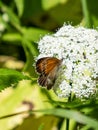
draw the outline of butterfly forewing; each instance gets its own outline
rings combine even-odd
[[[38,73],[47,75],[52,71],[54,67],[60,63],[60,60],[56,58],[52,57],[47,57],[39,59],[36,63],[36,69]]]
[[[42,59],[38,59],[36,63],[36,70],[38,73],[42,73],[43,67],[44,62],[45,58],[40,58]]]

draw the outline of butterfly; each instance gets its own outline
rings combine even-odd
[[[37,60],[36,65],[36,70],[40,75],[38,79],[39,86],[40,85],[46,87],[49,91],[53,86],[57,77],[57,73],[59,69],[62,62],[62,59],[60,60],[54,57],[43,57],[45,58],[41,58]]]

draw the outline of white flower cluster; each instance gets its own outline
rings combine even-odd
[[[56,94],[60,97],[66,97],[70,96],[70,93],[74,93],[78,98],[88,98],[91,96],[96,94],[98,85],[96,78],[98,81],[98,33],[96,30],[92,29],[87,29],[83,27],[78,27],[76,28],[70,25],[64,25],[63,27],[58,30],[55,34],[51,35],[47,35],[45,36],[39,41],[38,46],[40,53],[38,57],[38,58],[47,57],[55,57],[59,59],[63,59],[63,62],[61,68],[54,85],[53,88]]]

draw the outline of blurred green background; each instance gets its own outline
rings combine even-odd
[[[35,58],[39,54],[37,46],[38,46],[38,41],[46,34],[52,34],[65,23],[66,24],[70,24],[74,26],[83,26],[89,28],[93,28],[97,29],[98,23],[98,0],[1,0],[0,3],[0,68],[7,68],[17,70],[25,73],[31,77],[36,79],[37,77],[34,66],[35,62]],[[8,81],[14,83],[15,81],[12,82],[11,78],[8,78],[11,72],[8,72],[8,75],[3,78],[3,84],[0,90],[7,88],[0,93],[0,117],[14,113],[26,111],[30,110],[54,108],[63,107],[63,105],[57,103],[57,104],[52,101],[62,101],[66,102],[66,99],[60,99],[54,94],[53,90],[48,91],[44,89],[39,87],[36,80],[23,80],[13,87],[9,87]],[[20,114],[10,117],[6,117],[0,121],[0,130],[65,130],[65,118],[59,117],[52,115],[47,116],[41,113],[36,113],[31,116],[28,112]],[[71,119],[70,130],[81,130],[76,127],[76,122]],[[93,113],[92,115],[98,119],[97,114]],[[86,126],[83,130],[90,130]],[[0,77],[2,80],[2,75],[0,72]],[[92,108],[92,112],[96,110]]]

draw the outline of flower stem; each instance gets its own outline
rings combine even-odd
[[[64,130],[69,130],[69,123],[70,121],[67,117],[66,122],[66,129]],[[71,100],[71,93],[68,99],[68,102],[72,101]]]
[[[67,117],[66,122],[66,130],[69,130],[69,119]]]

